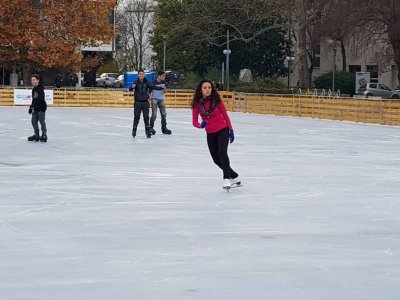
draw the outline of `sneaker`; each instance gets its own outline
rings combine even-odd
[[[224,179],[223,185],[223,189],[230,189],[231,187],[231,183],[230,179]]]
[[[232,186],[236,185],[240,185],[241,183],[241,179],[239,177],[238,175],[238,177],[230,179],[231,185]]]
[[[28,136],[28,141],[37,141],[35,142],[39,141],[39,134],[35,134],[33,135],[29,137]]]

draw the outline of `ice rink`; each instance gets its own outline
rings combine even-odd
[[[208,152],[204,131],[191,126],[191,110],[168,109],[168,126],[174,133],[170,136],[160,134],[160,115],[156,122],[157,134],[150,139],[145,137],[142,119],[136,139],[131,136],[133,110],[104,108],[49,108],[47,113],[48,143],[27,142],[26,138],[33,133],[26,107],[0,107],[0,300],[7,300],[253,300],[397,300],[400,296],[400,128],[375,125],[237,113],[230,113],[237,139],[229,148],[232,167],[241,175],[244,186],[228,193],[222,190],[222,172],[214,165]]]

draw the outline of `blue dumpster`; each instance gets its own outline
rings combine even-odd
[[[132,85],[132,83],[138,79],[138,75],[137,71],[130,71],[124,73],[124,88],[127,89]],[[157,76],[157,72],[153,71],[145,71],[145,76],[147,80],[151,83],[156,80]]]

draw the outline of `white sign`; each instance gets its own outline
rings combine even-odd
[[[14,105],[31,105],[32,101],[32,90],[28,89],[14,89]],[[54,97],[53,90],[48,90],[44,89],[45,95],[45,100],[47,104],[53,104],[54,102]]]
[[[356,72],[355,92],[357,94],[360,87],[365,84],[370,83],[370,72]]]

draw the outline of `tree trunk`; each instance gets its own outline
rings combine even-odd
[[[341,46],[342,62],[342,71],[345,72],[346,72],[347,68],[347,61],[346,54],[346,50],[343,40],[341,40]]]
[[[302,88],[308,88],[311,86],[307,55],[306,38],[306,32],[305,28],[300,28],[299,35],[298,34],[299,40],[299,56],[300,54],[299,61],[299,86]]]
[[[311,88],[311,82],[310,78],[311,78],[309,71],[307,53],[307,23],[304,5],[303,1],[296,1],[297,6],[298,10],[298,19],[299,30],[298,34],[299,60],[299,86],[302,88]]]
[[[31,77],[33,74],[33,69],[30,63],[23,63],[22,66],[22,77],[24,85],[27,86],[31,85]]]
[[[393,4],[393,8],[392,15],[388,22],[387,28],[389,39],[393,48],[394,58],[394,60],[397,66],[398,74],[398,85],[400,85],[400,34],[399,30],[400,26],[400,19],[398,18],[398,14],[400,11],[400,7]]]

